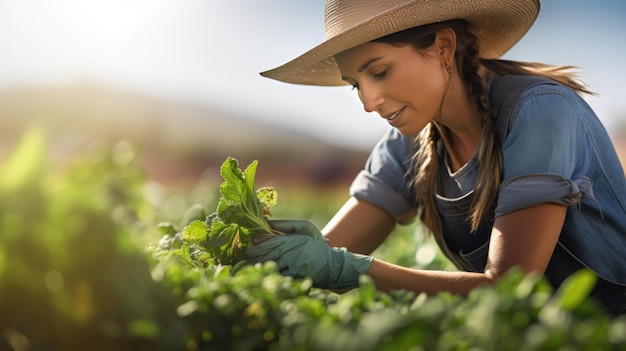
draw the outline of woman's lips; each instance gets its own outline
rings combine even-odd
[[[402,109],[384,118],[387,120],[390,125],[394,126],[398,125],[401,116],[403,111],[406,109],[404,108],[402,108]]]

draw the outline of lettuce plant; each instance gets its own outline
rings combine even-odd
[[[242,260],[245,249],[251,245],[261,242],[282,233],[271,228],[267,221],[271,215],[270,208],[277,203],[277,193],[273,187],[263,187],[256,190],[254,182],[258,161],[254,161],[242,171],[237,160],[229,156],[220,167],[220,173],[224,181],[220,186],[221,197],[218,203],[216,211],[209,215],[204,222],[197,220],[190,223],[182,232],[182,237],[184,241],[195,243],[203,243],[210,257],[220,264],[233,265]]]

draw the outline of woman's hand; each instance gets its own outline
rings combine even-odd
[[[268,223],[271,228],[279,231],[285,234],[295,234],[295,233],[309,236],[317,240],[326,241],[321,233],[314,224],[307,220],[269,220]]]

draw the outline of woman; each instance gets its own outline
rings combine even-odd
[[[579,94],[591,93],[566,67],[507,61],[497,59],[524,35],[538,15],[539,3],[535,0],[438,1],[414,0],[327,0],[325,13],[326,41],[287,64],[262,74],[267,77],[291,83],[319,85],[353,85],[367,112],[376,112],[393,127],[373,150],[363,171],[355,179],[350,190],[351,197],[324,230],[324,236],[308,221],[273,222],[277,229],[296,234],[276,237],[246,251],[249,262],[277,261],[282,273],[296,277],[312,277],[316,286],[332,289],[357,288],[359,274],[369,274],[381,290],[404,289],[431,294],[447,291],[464,295],[477,286],[492,283],[516,266],[529,273],[542,273],[556,288],[571,274],[587,266],[599,277],[592,294],[614,315],[626,312],[626,178],[605,129]],[[417,270],[386,263],[368,256],[398,224],[418,216],[436,238],[441,249],[461,271],[455,272]]]

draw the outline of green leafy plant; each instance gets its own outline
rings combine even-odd
[[[239,167],[238,160],[229,156],[220,167],[220,173],[224,181],[220,186],[221,197],[218,202],[216,210],[203,219],[199,218],[202,214],[194,214],[195,219],[189,222],[181,232],[177,233],[171,224],[161,224],[164,235],[159,244],[159,248],[166,250],[174,248],[188,261],[193,265],[205,266],[213,261],[218,264],[233,265],[243,260],[245,249],[251,245],[256,244],[282,233],[274,229],[269,225],[268,220],[271,216],[270,208],[276,204],[278,195],[274,187],[262,187],[255,190],[255,176],[259,161],[254,161],[242,171]]]
[[[253,161],[243,172],[239,167],[238,161],[229,156],[219,169],[224,181],[220,186],[221,197],[218,203],[217,210],[209,216],[206,222],[208,227],[207,248],[220,264],[234,264],[242,260],[245,249],[251,245],[283,233],[272,229],[266,220],[271,216],[270,208],[277,203],[277,192],[271,187],[264,187],[255,191],[255,186],[254,182],[258,161]]]

